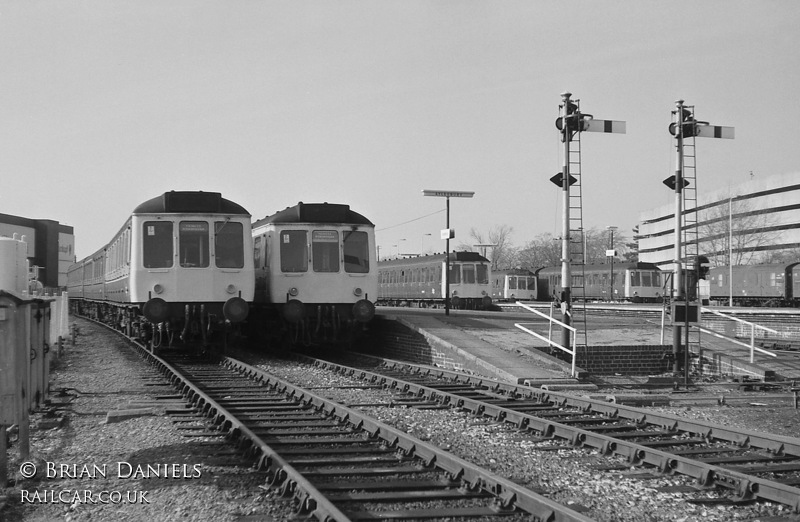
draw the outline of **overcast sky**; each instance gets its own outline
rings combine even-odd
[[[539,233],[561,234],[561,195],[548,179],[561,169],[562,146],[554,123],[563,91],[569,91],[594,118],[627,121],[627,134],[584,133],[582,138],[584,219],[586,228],[615,225],[627,236],[644,211],[672,202],[674,197],[661,181],[674,172],[674,143],[667,130],[677,98],[695,106],[698,119],[735,128],[736,140],[697,139],[698,191],[702,193],[758,177],[795,172],[799,169],[800,1],[764,1],[505,1],[435,0],[359,1],[103,0],[1,1],[0,12],[0,213],[55,220],[74,228],[77,257],[87,256],[111,238],[138,204],[169,190],[217,191],[246,208],[256,220],[300,201],[345,203],[375,222],[381,254],[444,250],[445,199],[422,197],[422,189],[475,191],[474,199],[451,199],[451,223],[459,242],[469,243],[470,228],[486,232],[500,225],[513,227],[512,243],[520,247]]]

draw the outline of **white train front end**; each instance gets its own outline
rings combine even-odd
[[[368,323],[374,316],[378,290],[374,225],[361,215],[350,210],[348,205],[301,203],[257,222],[253,228],[256,286],[255,305],[263,310],[277,311],[284,322],[297,326],[298,333],[308,338],[318,337],[325,329],[332,330],[323,336],[331,337],[354,323]]]

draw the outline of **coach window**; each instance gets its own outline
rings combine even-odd
[[[334,230],[314,230],[312,233],[312,254],[313,268],[315,272],[339,272],[339,241],[338,232]]]
[[[239,222],[223,221],[225,222],[215,222],[215,262],[217,267],[222,268],[244,268],[244,242],[243,225]]]
[[[479,264],[477,267],[477,284],[489,284],[489,269],[488,265]]]
[[[207,222],[193,221],[181,221],[179,227],[179,262],[182,267],[193,268],[204,268],[209,266],[209,226]]]
[[[142,241],[143,255],[143,266],[146,268],[170,268],[173,264],[173,223],[168,221],[151,221],[143,223],[143,237]]]
[[[451,266],[450,271],[449,279],[451,284],[461,284],[461,274],[460,265],[455,264]]]
[[[631,271],[631,286],[649,286],[649,281],[649,277],[647,277],[648,283],[645,284],[644,280],[648,272],[641,272],[641,274],[636,271]]]
[[[307,231],[301,230],[285,230],[280,232],[280,249],[281,271],[295,273],[308,271]]]
[[[368,273],[370,268],[369,265],[369,250],[367,233],[362,231],[343,231],[343,251],[345,272],[350,273]]]
[[[462,266],[462,275],[464,284],[475,284],[475,265],[470,264],[466,264]]]

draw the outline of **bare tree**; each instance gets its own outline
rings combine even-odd
[[[517,265],[532,270],[547,266],[554,266],[560,264],[561,254],[561,242],[559,238],[547,233],[537,235],[531,242],[529,242],[519,251]]]
[[[698,224],[700,232],[701,251],[716,266],[749,264],[759,260],[759,255],[780,236],[779,232],[774,230],[775,216],[763,210],[754,210],[750,200],[739,199],[735,196],[730,196],[718,204],[704,210],[701,214],[702,218]]]
[[[493,269],[498,269],[509,268],[514,266],[517,251],[510,242],[510,236],[513,231],[512,227],[505,225],[499,225],[489,230],[486,235],[474,228],[470,229],[470,236],[475,242],[472,246],[463,244],[459,245],[466,250],[475,250],[486,256],[490,261]]]

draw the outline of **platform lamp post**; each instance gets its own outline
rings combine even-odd
[[[606,226],[606,228],[610,233],[610,249],[606,251],[606,255],[611,258],[610,261],[610,287],[609,300],[613,302],[614,300],[613,286],[614,282],[614,258],[616,254],[614,247],[614,231],[619,228],[616,226]]]
[[[459,191],[429,190],[422,189],[423,196],[436,197],[442,197],[446,198],[446,229],[441,231],[441,238],[446,240],[445,291],[445,315],[449,315],[450,307],[450,240],[455,238],[454,229],[450,229],[450,197],[472,198],[475,192]]]

